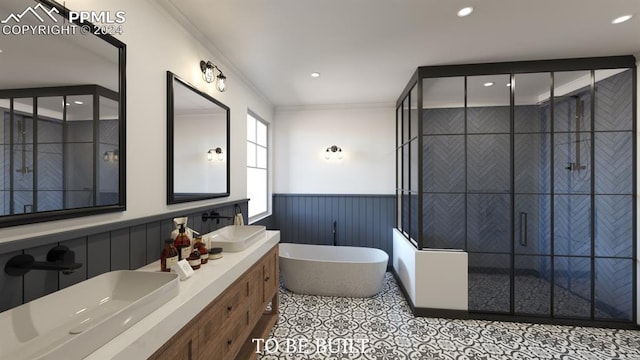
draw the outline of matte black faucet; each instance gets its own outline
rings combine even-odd
[[[59,271],[66,275],[70,274],[81,267],[83,265],[75,262],[75,253],[65,246],[56,246],[47,253],[47,262],[36,261],[32,255],[26,254],[17,255],[11,258],[5,265],[5,273],[11,276],[21,276],[33,269]]]
[[[233,219],[235,218],[231,216],[223,216],[219,213],[215,211],[211,211],[211,213],[209,214],[205,212],[202,216],[202,221],[205,222],[209,219],[216,219],[216,224],[220,224],[220,219],[234,220]]]

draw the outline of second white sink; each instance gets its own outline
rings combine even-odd
[[[230,225],[207,234],[203,236],[203,240],[210,241],[211,247],[218,247],[222,248],[224,252],[238,252],[242,251],[251,245],[256,240],[265,236],[266,236],[266,227],[257,225],[245,225],[241,226],[235,225]]]

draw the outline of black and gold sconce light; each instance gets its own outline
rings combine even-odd
[[[343,157],[343,151],[341,147],[334,145],[331,146],[326,148],[324,157],[328,160],[332,157],[334,157],[340,161]]]
[[[224,155],[223,151],[221,147],[218,147],[210,149],[207,152],[207,160],[212,162],[214,154],[216,154],[219,161],[221,161],[224,159]]]
[[[216,87],[220,92],[224,92],[226,89],[226,77],[219,68],[210,61],[206,61],[206,63],[203,59],[200,63],[200,68],[202,72],[203,79],[208,83],[211,83],[215,81]],[[219,73],[216,77],[215,73],[216,69]]]

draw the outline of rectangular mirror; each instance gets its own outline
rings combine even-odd
[[[81,24],[69,21],[69,9],[53,1],[16,0],[1,2],[0,14],[5,34],[0,44],[3,75],[0,81],[0,189],[0,227],[10,226],[125,210],[125,98],[126,78],[125,74],[126,45],[110,35],[93,35],[100,29],[87,22]],[[33,24],[33,28],[50,29],[51,35],[30,34],[24,26]]]
[[[167,203],[171,204],[230,196],[230,183],[229,179],[230,169],[229,145],[230,141],[230,108],[168,71],[167,76]]]

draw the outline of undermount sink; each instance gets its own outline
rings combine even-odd
[[[0,313],[0,327],[2,331],[0,338],[0,359],[52,359],[79,359],[88,355],[177,295],[178,291],[178,275],[173,273],[148,272],[121,270],[103,274],[40,298],[7,311]]]
[[[224,252],[238,252],[242,251],[251,245],[256,240],[266,236],[266,227],[257,225],[230,225],[207,234],[203,236],[203,240],[209,240],[212,247],[218,247],[222,248]]]

